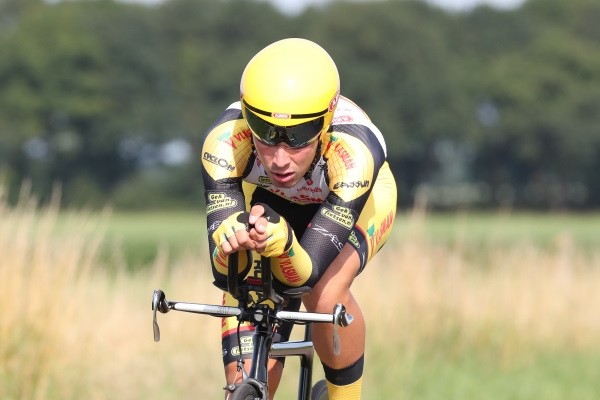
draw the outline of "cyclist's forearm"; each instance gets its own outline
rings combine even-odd
[[[316,275],[315,261],[311,258],[309,254],[300,244],[292,232],[291,244],[288,250],[284,252],[280,255],[272,258],[272,272],[275,278],[284,285],[292,287],[308,286],[312,286],[316,279]]]
[[[243,195],[239,190],[208,190],[205,192],[206,204],[206,216],[208,236],[209,249],[211,256],[211,260],[213,275],[218,287],[226,283],[228,258],[217,245],[214,239],[213,234],[218,230],[222,223],[231,215],[245,210],[245,203]],[[246,260],[243,256],[239,258],[239,269],[243,269],[246,265]]]

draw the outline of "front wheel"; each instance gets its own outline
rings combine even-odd
[[[251,384],[246,382],[247,383],[243,383],[234,390],[229,397],[229,400],[252,400],[261,399],[261,396],[257,388]]]
[[[329,399],[327,385],[325,380],[320,380],[312,387],[311,394],[311,400],[327,400]]]

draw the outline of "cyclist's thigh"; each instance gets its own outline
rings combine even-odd
[[[348,240],[348,242],[358,251],[361,262],[359,273],[363,270],[365,266],[380,249],[384,245],[390,234],[396,214],[397,202],[397,189],[395,181],[387,163],[385,163],[382,167],[371,193]]]

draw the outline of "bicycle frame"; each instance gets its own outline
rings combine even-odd
[[[300,368],[298,390],[298,400],[309,400],[310,392],[312,385],[312,378],[314,354],[314,349],[311,337],[310,325],[306,325],[304,337],[304,340],[300,341],[290,341],[275,343],[271,346],[270,357],[279,357],[298,356],[300,360]]]
[[[166,313],[172,310],[222,317],[235,316],[241,322],[249,322],[254,325],[252,361],[250,371],[246,374],[242,368],[243,382],[254,386],[263,399],[268,399],[268,358],[296,356],[300,357],[300,368],[298,392],[298,400],[309,400],[312,383],[314,348],[311,340],[310,323],[314,322],[334,324],[334,346],[339,353],[339,339],[337,335],[337,326],[347,326],[353,321],[352,315],[346,313],[345,308],[342,304],[336,304],[332,314],[282,310],[284,299],[281,295],[273,290],[269,259],[261,256],[261,286],[251,284],[240,287],[237,274],[237,252],[230,257],[230,267],[228,277],[228,290],[238,301],[238,307],[209,304],[169,301],[163,291],[159,289],[154,291],[152,304],[154,339],[157,343],[160,339],[160,331],[157,320],[157,312]],[[296,324],[307,323],[303,340],[273,343],[274,330],[281,321],[289,321]],[[261,303],[256,303],[250,296],[250,292],[259,292],[273,303],[274,307]],[[241,352],[238,363],[242,363]],[[229,390],[235,390],[234,386],[228,387]],[[249,254],[248,261],[252,262]]]

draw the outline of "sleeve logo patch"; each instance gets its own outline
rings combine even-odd
[[[237,200],[230,198],[226,194],[222,193],[212,193],[208,195],[208,204],[206,208],[206,213],[209,214],[219,210],[234,207],[237,205]]]
[[[356,180],[358,181],[344,182],[336,182],[333,188],[334,190],[341,189],[365,188],[369,187],[370,181],[368,180]]]
[[[339,206],[333,206],[333,209],[323,208],[320,213],[325,217],[333,221],[338,224],[350,229],[354,226],[354,218],[352,214],[348,208]]]
[[[357,237],[356,238],[356,234],[353,229],[350,235],[348,240],[354,247],[358,249],[360,248],[360,244]]]
[[[222,158],[220,158],[208,152],[204,152],[203,157],[203,159],[211,163],[216,165],[229,171],[234,171],[235,167],[232,165],[226,160]]]

